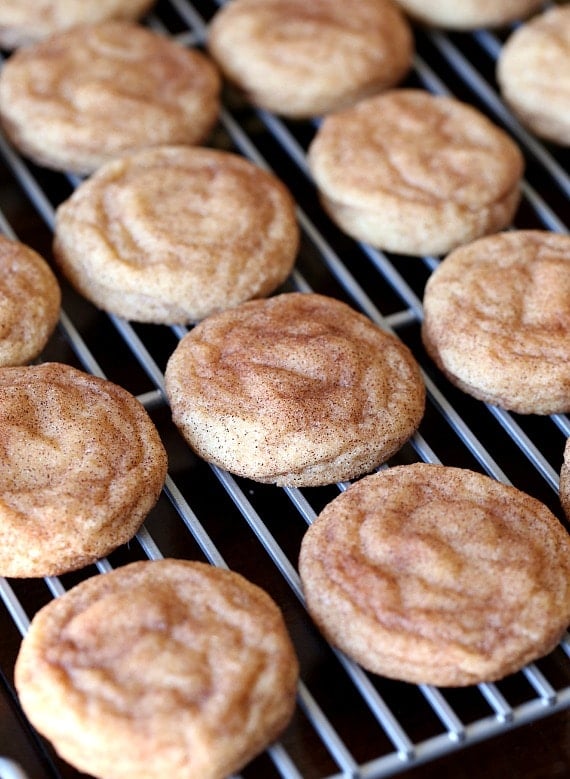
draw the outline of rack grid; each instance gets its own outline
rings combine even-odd
[[[282,739],[243,770],[243,778],[374,779],[396,775],[507,731],[570,708],[570,637],[565,638],[553,653],[501,682],[454,690],[404,684],[370,675],[324,642],[305,612],[296,561],[303,533],[323,506],[348,485],[303,489],[265,486],[232,476],[195,458],[171,423],[163,385],[166,361],[187,328],[135,324],[97,310],[62,282],[63,310],[57,331],[40,359],[69,363],[124,386],[141,400],[155,421],[169,453],[169,472],[162,496],[134,541],[88,569],[45,580],[0,580],[0,755],[0,779],[11,779],[77,776],[29,726],[19,709],[13,686],[13,662],[34,611],[83,579],[138,559],[172,556],[206,560],[215,565],[231,567],[266,589],[282,607],[302,665],[297,711]],[[558,482],[564,444],[570,433],[568,416],[521,417],[469,398],[450,386],[425,356],[420,338],[423,287],[440,259],[391,256],[347,238],[328,219],[320,207],[306,163],[306,150],[319,122],[290,122],[227,97],[210,145],[237,151],[280,177],[295,195],[302,240],[296,268],[282,290],[316,291],[338,297],[394,333],[411,348],[421,366],[428,391],[426,414],[418,431],[389,464],[421,460],[472,468],[514,485],[543,501],[565,523],[558,499]],[[508,31],[447,34],[417,28],[415,65],[403,85],[455,96],[476,106],[518,140],[527,162],[522,201],[514,226],[566,232],[569,194],[568,151],[542,143],[522,128],[500,99],[494,79],[494,65]],[[23,158],[0,135],[0,232],[26,242],[50,260],[55,207],[80,183],[78,177],[45,171]],[[144,23],[186,45],[202,46],[217,3],[160,0]]]

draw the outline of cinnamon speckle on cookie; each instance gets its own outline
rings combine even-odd
[[[208,49],[227,80],[253,104],[294,119],[315,117],[352,104],[358,100],[394,86],[402,80],[412,66],[414,40],[410,26],[400,9],[390,0],[350,0],[341,4],[334,0],[235,0],[222,6],[215,15],[209,27]]]
[[[125,155],[106,164],[84,182],[57,208],[54,241],[54,258],[66,277],[82,294],[102,309],[132,320],[165,324],[186,324],[249,299],[267,295],[287,278],[296,260],[299,238],[294,199],[278,177],[239,155],[219,150],[185,146],[163,146]]]
[[[520,149],[508,135],[475,108],[454,98],[436,95],[417,89],[393,89],[325,117],[308,148],[308,163],[324,208],[341,229],[354,238],[388,251],[411,255],[443,254],[480,236],[498,231],[510,224],[520,201],[520,184],[524,163]]]
[[[101,779],[163,779],[168,776],[190,779],[223,779],[241,768],[280,734],[293,715],[298,677],[298,661],[279,608],[265,591],[232,571],[193,561],[165,559],[136,562],[81,583],[37,612],[24,639],[16,662],[15,679],[20,701],[31,723],[50,740],[63,759],[82,771]]]
[[[497,680],[555,649],[570,621],[570,536],[549,509],[531,496],[476,472],[454,467],[417,463],[387,469],[356,482],[327,505],[308,530],[302,543],[298,566],[309,611],[326,638],[371,672],[414,683],[459,686]]]
[[[419,367],[408,348],[398,339],[341,301],[313,293],[286,293],[261,301],[250,301],[228,311],[206,318],[183,338],[169,359],[165,374],[165,384],[174,420],[191,446],[203,458],[237,474],[277,485],[311,486],[348,479],[369,471],[393,455],[417,429],[424,412],[425,388]]]
[[[438,366],[453,383],[474,397],[522,414],[543,414],[564,413],[570,410],[570,239],[568,235],[536,230],[515,230],[480,239],[449,254],[432,274],[425,288],[422,338],[427,351]]]
[[[0,575],[11,577],[35,577],[57,575],[93,563],[133,537],[158,499],[166,476],[167,460],[166,453],[154,424],[139,401],[118,385],[63,364],[44,363],[40,365],[0,368],[0,448],[2,455],[0,474]]]
[[[0,366],[16,366],[28,363],[40,355],[56,327],[59,318],[61,302],[61,291],[57,279],[46,261],[30,247],[18,241],[9,239],[0,235]]]
[[[54,34],[34,44],[19,49],[10,56],[0,72],[0,120],[9,139],[19,151],[40,165],[88,175],[105,162],[129,151],[165,144],[198,144],[206,139],[218,118],[220,103],[220,79],[217,69],[206,55],[134,22],[112,21],[83,25]]]

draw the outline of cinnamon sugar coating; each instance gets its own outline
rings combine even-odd
[[[105,162],[128,151],[164,144],[198,144],[205,140],[218,118],[220,79],[215,67],[207,57],[197,50],[188,49],[168,38],[132,22],[110,21],[95,25],[84,25],[51,36],[35,44],[17,50],[6,62],[0,74],[0,118],[8,137],[19,150],[40,165],[85,174],[92,172]]]
[[[38,611],[24,640],[15,667],[16,686],[24,710],[35,727],[51,741],[61,756],[75,767],[101,779],[162,779],[166,776],[188,779],[221,779],[238,770],[279,735],[293,715],[299,666],[280,611],[268,594],[236,573],[197,562],[168,559],[137,562],[85,581]]]
[[[31,248],[17,241],[0,236],[0,366],[10,366],[21,365],[32,361],[42,352],[58,322],[61,302],[61,291],[56,278],[46,261]]]
[[[420,463],[391,468],[360,480],[326,506],[303,538],[299,568],[309,611],[326,638],[371,672],[414,683],[459,686],[500,679],[555,648],[570,622],[570,537],[558,520],[542,503],[518,490],[470,470]]]
[[[308,3],[303,0],[235,0],[219,9],[210,26],[208,40],[209,51],[228,80],[238,87],[253,104],[294,119],[314,117],[347,106],[364,97],[384,90],[400,82],[411,67],[414,45],[411,29],[403,14],[391,0],[353,0],[340,4],[335,0],[314,0]]]
[[[550,232],[521,230],[490,236],[458,249],[445,258],[429,279],[425,289],[422,336],[426,349],[437,365],[453,383],[474,397],[522,414],[549,414],[570,412],[570,236]]]
[[[524,19],[544,4],[542,0],[460,0],[429,0],[397,0],[398,5],[415,20],[428,25],[454,30],[472,30],[483,27],[500,27],[512,22]]]
[[[566,442],[560,474],[559,494],[562,507],[567,518],[570,520],[570,437]]]
[[[549,9],[533,18],[513,31],[501,49],[497,65],[497,78],[503,98],[526,127],[544,139],[566,146],[570,145],[570,7],[566,5]]]
[[[281,485],[309,486],[335,482],[368,472],[395,453],[415,431],[424,413],[425,389],[419,368],[406,345],[342,302],[317,294],[287,293],[262,301],[253,301],[204,320],[182,339],[169,359],[165,374],[165,384],[174,420],[193,449],[205,459],[233,473],[259,481]]]
[[[0,474],[0,575],[11,577],[35,577],[57,575],[92,563],[133,537],[158,498],[166,475],[166,454],[155,426],[140,403],[124,389],[112,383],[63,364],[46,363],[37,366],[1,368],[0,373],[0,449],[3,453]]]
[[[296,259],[299,237],[294,200],[283,184],[273,175],[234,153],[202,148],[178,146],[143,150],[106,164],[81,185],[56,211],[54,256],[66,277],[84,296],[103,309],[132,320],[165,324],[188,323],[255,297],[266,296],[287,278]]]
[[[95,2],[85,2],[85,0],[2,0],[0,7],[0,48],[12,49],[35,42],[59,31],[81,24],[102,22],[111,19],[135,20],[141,18],[154,4],[155,0],[99,0]]]
[[[453,98],[434,95],[418,89],[395,89],[363,101],[348,109],[325,117],[309,148],[308,162],[324,207],[335,222],[352,237],[386,250],[409,255],[443,254],[459,245],[508,226],[520,201],[520,181],[523,169],[523,156],[514,141],[476,109]]]

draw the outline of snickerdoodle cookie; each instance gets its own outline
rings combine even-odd
[[[209,27],[208,50],[228,80],[238,87],[253,104],[285,116],[297,119],[317,116],[351,104],[357,100],[388,88],[400,82],[411,67],[414,44],[410,26],[400,9],[390,0],[352,0],[348,4],[330,0],[236,0],[221,7]]]
[[[398,5],[415,20],[431,26],[455,30],[470,30],[485,27],[499,27],[515,21],[524,19],[544,4],[544,0],[459,0],[429,0],[397,0]]]
[[[523,230],[502,233],[484,238],[456,250],[445,258],[431,276],[425,288],[422,336],[426,349],[437,365],[454,384],[477,398],[519,413],[552,414],[570,411],[570,236],[542,231]]]
[[[166,454],[154,424],[140,403],[124,389],[112,383],[63,364],[46,363],[36,366],[0,368],[0,426],[2,441],[2,467],[0,471],[0,575],[12,577],[35,577],[61,574],[93,562],[132,538],[157,500],[166,475]]]
[[[554,649],[570,622],[570,537],[547,507],[521,491],[474,472],[457,468],[422,463],[393,467],[360,480],[328,504],[304,536],[298,564],[309,611],[326,638],[371,672],[415,683],[460,686],[499,679]]]
[[[61,30],[85,23],[96,23],[111,19],[138,20],[154,5],[155,0],[98,0],[98,2],[85,2],[85,0],[2,0],[0,7],[0,48],[12,49],[35,42]]]
[[[33,619],[16,661],[15,682],[23,709],[34,726],[51,741],[61,757],[80,770],[101,779],[162,779],[166,776],[189,779],[222,779],[238,770],[278,736],[293,715],[299,665],[280,610],[267,593],[235,572],[196,562],[168,559],[136,562],[86,580],[41,609]]]
[[[501,50],[497,66],[497,79],[504,99],[523,124],[539,136],[561,145],[570,145],[570,5],[551,8],[517,28],[507,40]]]
[[[393,455],[417,429],[424,411],[425,389],[419,368],[407,346],[343,302],[313,293],[287,293],[264,300],[250,302],[204,320],[182,339],[167,363],[165,381],[174,420],[190,445],[203,458],[235,474],[277,485],[313,486],[348,479],[369,471]]]
[[[46,261],[31,248],[15,240],[11,240],[0,235],[0,366],[9,366],[22,365],[35,359],[43,350],[54,330],[59,318],[61,299],[61,291],[57,280]]]
[[[443,254],[461,244],[503,228],[510,223],[520,200],[520,181],[523,170],[523,156],[514,141],[476,109],[451,97],[437,96],[418,89],[396,89],[360,102],[354,107],[326,116],[309,147],[308,162],[324,207],[340,228],[353,237],[385,250],[408,255]]]
[[[273,175],[236,154],[204,148],[177,146],[144,150],[107,163],[76,189],[72,196],[57,209],[53,255],[65,275],[82,294],[103,309],[132,320],[168,324],[192,322],[214,312],[272,292],[289,274],[296,259],[299,237],[293,198],[283,184]]]
[[[210,60],[199,51],[186,48],[169,38],[132,22],[111,21],[95,25],[84,25],[51,36],[35,44],[19,49],[8,59],[0,73],[0,119],[10,140],[24,154],[43,166],[89,174],[105,162],[128,151],[163,144],[196,144],[204,141],[218,118],[220,80],[217,70]]]
[[[570,519],[570,438],[568,438],[566,442],[560,474],[559,494],[562,507],[569,521]]]

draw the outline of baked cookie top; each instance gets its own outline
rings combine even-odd
[[[273,175],[234,153],[202,148],[181,146],[156,148],[126,155],[105,165],[77,188],[71,197],[57,208],[53,255],[65,275],[82,294],[103,309],[132,320],[168,324],[194,322],[214,312],[271,292],[288,277],[296,259],[299,237],[294,200],[284,185]]]
[[[299,666],[280,611],[268,594],[236,573],[197,562],[168,559],[137,562],[86,580],[40,610],[33,619],[16,661],[15,678],[20,701],[29,719],[69,763],[91,775],[119,779],[157,779],[184,774],[188,779],[224,779],[260,752],[286,727],[294,709]]]
[[[201,457],[238,475],[280,485],[312,486],[347,479],[371,470],[396,452],[417,429],[424,412],[425,390],[419,367],[405,344],[344,303],[315,293],[287,293],[260,301],[253,301],[205,319],[182,339],[167,363],[165,384],[174,420],[191,446]]]
[[[12,49],[35,42],[61,30],[84,23],[96,23],[112,19],[120,19],[135,20],[142,17],[154,4],[155,0],[100,0],[94,4],[83,0],[2,0],[0,7],[0,48]]]
[[[115,384],[63,364],[46,363],[36,366],[0,368],[0,443],[3,454],[0,472],[0,575],[11,577],[35,577],[57,575],[93,562],[132,538],[157,500],[166,476],[166,454],[154,424],[141,404],[127,391]]]
[[[328,640],[372,672],[414,683],[460,686],[499,679],[552,650],[564,634],[570,620],[570,537],[556,517],[540,502],[518,490],[470,470],[420,463],[390,468],[360,480],[326,506],[305,535],[300,552],[299,569],[309,611]]]
[[[334,0],[314,0],[308,3],[303,0],[235,0],[220,8],[211,22],[208,38],[208,49],[227,79],[242,90],[248,100],[261,107],[292,118],[307,118],[330,112],[399,83],[411,67],[414,45],[410,26],[399,8],[389,0],[353,0],[340,4]]]
[[[31,248],[19,242],[0,235],[0,366],[10,366],[21,365],[30,362],[40,354],[47,343],[57,324],[59,318],[61,301],[61,291],[57,280],[46,261]]]
[[[523,156],[513,140],[476,109],[451,97],[439,96],[417,89],[395,89],[362,101],[348,109],[331,114],[324,119],[309,147],[308,162],[325,207],[340,226],[353,236],[388,250],[412,255],[441,254],[476,237],[500,229],[510,222],[520,198],[519,186],[523,168]]]
[[[541,414],[562,413],[570,411],[570,236],[543,231],[521,230],[486,237],[456,250],[446,257],[432,274],[425,288],[422,336],[427,351],[438,366],[454,384],[475,397],[516,412]]]
[[[415,20],[428,25],[457,30],[469,30],[485,27],[499,27],[525,18],[544,4],[544,0],[460,0],[432,0],[428,3],[423,0],[397,0],[398,5]]]
[[[546,139],[562,145],[570,145],[570,6],[552,7],[520,26],[511,34],[501,49],[497,65],[497,78],[503,97],[524,124],[533,132]]]
[[[20,151],[42,166],[89,174],[105,162],[128,151],[164,144],[197,144],[205,139],[218,118],[220,79],[215,66],[199,51],[186,48],[161,34],[128,21],[110,21],[95,25],[84,25],[56,34],[35,44],[17,50],[6,62],[0,73],[0,117],[9,138]]]

